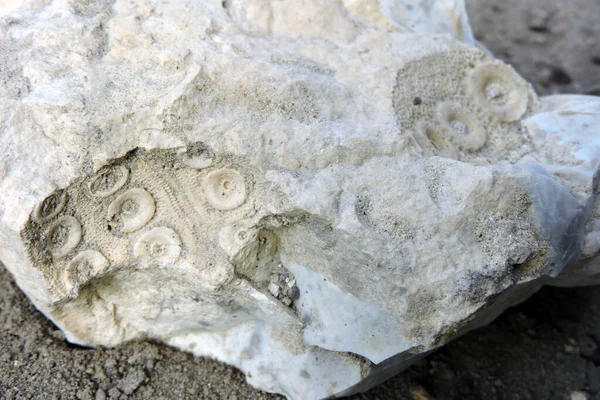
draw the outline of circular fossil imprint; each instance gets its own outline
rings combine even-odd
[[[485,105],[492,114],[501,121],[510,122],[518,120],[524,115],[527,110],[529,98],[527,83],[509,66],[499,61],[495,61],[482,64],[473,69],[467,78],[466,84],[468,93],[480,104]]]
[[[146,232],[141,236],[134,246],[133,251],[134,256],[140,261],[158,265],[164,267],[172,265],[177,261],[181,253],[181,240],[178,234],[172,229],[165,227],[157,227]]]
[[[153,217],[155,213],[155,202],[151,194],[142,188],[133,188],[118,196],[109,206],[107,218],[110,230],[125,233],[133,232],[139,229],[148,223]]]
[[[214,153],[209,149],[203,146],[197,145],[188,146],[186,149],[180,149],[177,153],[182,163],[187,166],[194,169],[202,169],[207,168],[213,165],[215,161],[216,157]]]
[[[452,141],[461,148],[470,151],[476,151],[482,148],[485,144],[487,139],[487,135],[484,129],[475,116],[464,109],[458,104],[450,102],[444,102],[439,105],[437,109],[437,115],[440,123],[445,129]]]
[[[226,168],[222,168],[208,174],[204,180],[203,185],[208,202],[215,208],[221,210],[231,210],[237,208],[245,202],[247,194],[246,189],[246,185],[243,176],[236,170]]]
[[[39,223],[43,223],[48,221],[60,213],[63,209],[66,203],[67,196],[65,191],[60,190],[53,193],[49,196],[44,199],[37,207],[34,213],[34,219]]]
[[[71,292],[73,288],[86,282],[92,278],[100,275],[105,272],[109,265],[108,261],[104,255],[98,251],[92,250],[84,250],[76,255],[70,262],[64,272],[63,278],[63,282],[67,291]]]
[[[127,167],[121,165],[119,166],[106,166],[100,169],[98,173],[93,177],[91,179],[88,185],[89,190],[92,195],[103,198],[110,196],[116,192],[125,185],[129,176],[129,171]]]
[[[414,139],[425,154],[456,159],[458,158],[458,153],[454,145],[449,140],[444,137],[443,132],[440,132],[440,129],[432,124],[425,121],[420,121],[417,125],[417,129],[414,135]]]
[[[252,241],[256,240],[256,236],[259,231],[250,220],[239,220],[222,228],[219,233],[219,242],[220,246],[230,257],[234,256],[245,247],[249,245]]]
[[[56,258],[61,258],[65,256],[77,247],[82,238],[82,230],[81,225],[77,219],[71,216],[64,216],[59,219],[46,230],[45,234],[47,250]]]

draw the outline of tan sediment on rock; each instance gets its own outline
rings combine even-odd
[[[235,365],[243,371],[252,385],[296,399],[325,398],[364,390],[456,336],[485,323],[544,284],[575,284],[598,276],[598,165],[600,100],[593,98],[537,98],[531,87],[508,66],[473,46],[462,2],[442,0],[430,3],[352,1],[337,3],[315,1],[285,4],[261,1],[181,2],[152,5],[139,1],[90,6],[52,3],[45,12],[35,8],[13,11],[30,24],[28,40],[18,38],[11,24],[1,25],[20,49],[50,51],[48,59],[19,61],[21,74],[6,85],[28,81],[27,90],[1,92],[0,153],[8,168],[0,183],[0,257],[35,304],[77,343],[112,346],[135,338],[150,338]],[[48,31],[63,38],[60,45],[47,38]]]

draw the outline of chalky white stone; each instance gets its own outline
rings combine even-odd
[[[462,0],[237,1],[200,0],[23,1],[0,6],[0,228],[0,258],[35,305],[78,344],[111,346],[137,338],[149,338],[237,366],[253,386],[298,400],[343,396],[370,388],[451,339],[487,323],[546,284],[580,285],[600,282],[600,98],[582,96],[539,97],[512,68],[483,51],[472,37]]]

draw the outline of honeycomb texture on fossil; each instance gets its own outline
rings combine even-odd
[[[21,1],[0,9],[0,258],[35,305],[78,344],[113,346],[131,339],[151,338],[202,356],[210,356],[240,368],[253,386],[300,400],[346,395],[368,389],[450,340],[489,321],[545,284],[578,285],[600,282],[600,131],[600,98],[580,96],[539,97],[512,68],[476,46],[460,0],[349,0],[339,1],[196,0]]]

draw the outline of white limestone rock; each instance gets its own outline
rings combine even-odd
[[[346,395],[373,386],[454,337],[486,323],[545,284],[576,285],[600,282],[600,212],[598,166],[600,159],[600,98],[559,95],[540,99],[515,71],[476,46],[461,1],[308,0],[279,2],[265,0],[93,1],[38,1],[2,3],[0,13],[0,258],[32,301],[77,344],[113,346],[136,338],[150,338],[240,367],[251,385],[295,399],[313,399]]]

